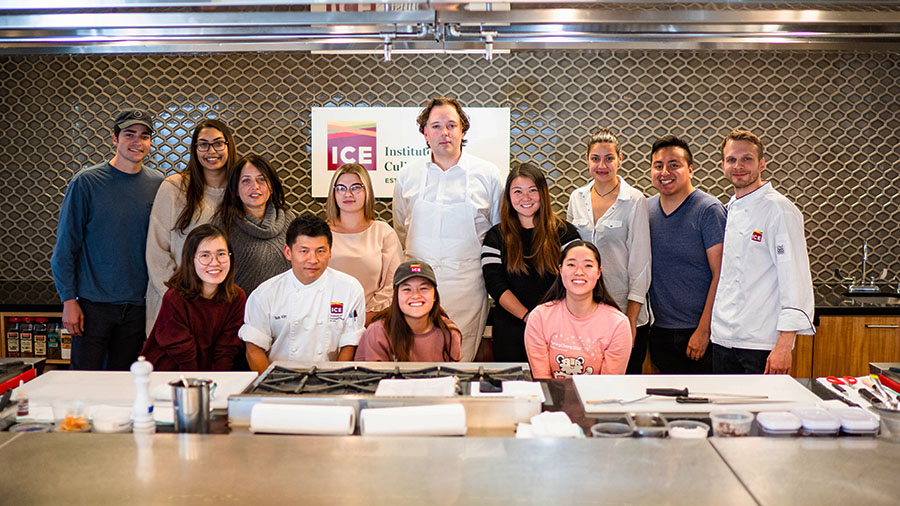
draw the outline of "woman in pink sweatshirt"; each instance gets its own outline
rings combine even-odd
[[[564,248],[558,276],[541,303],[528,316],[524,339],[528,358],[534,378],[563,378],[577,374],[624,374],[631,350],[631,332],[628,318],[621,312],[604,286],[599,252],[592,243],[579,240],[570,243]]]

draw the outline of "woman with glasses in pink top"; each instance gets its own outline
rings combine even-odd
[[[329,266],[352,276],[360,282],[365,292],[366,324],[370,323],[375,314],[390,307],[393,294],[392,278],[396,269],[403,260],[402,248],[396,233],[390,225],[375,218],[375,199],[370,177],[364,167],[358,164],[344,164],[335,171],[331,181],[331,188],[326,203],[327,221],[331,229],[333,238],[332,253]]]
[[[629,319],[620,310],[604,286],[600,255],[594,244],[577,239],[564,248],[557,278],[540,304],[529,314],[524,339],[529,362],[534,378],[563,378],[578,374],[624,374],[631,351],[631,330]]]

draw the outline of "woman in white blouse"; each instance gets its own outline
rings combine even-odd
[[[588,140],[587,162],[592,180],[572,193],[568,205],[567,220],[577,228],[582,239],[594,243],[600,252],[606,286],[615,301],[628,317],[634,338],[634,346],[627,370],[628,374],[640,374],[646,350],[646,336],[649,329],[649,315],[646,305],[651,276],[649,218],[647,200],[640,191],[627,184],[617,172],[623,157],[618,139],[610,129],[604,127]]]
[[[375,314],[390,306],[393,294],[393,273],[403,260],[402,248],[396,233],[389,224],[375,219],[374,204],[374,194],[370,178],[365,168],[358,164],[344,164],[336,170],[331,181],[331,188],[326,203],[326,213],[333,236],[332,255],[328,266],[351,275],[361,283],[365,291],[366,319],[367,326]]]

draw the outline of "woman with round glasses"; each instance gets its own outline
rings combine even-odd
[[[165,284],[168,288],[162,299],[160,312],[141,353],[153,364],[156,371],[231,371],[236,357],[243,347],[237,333],[242,324],[246,295],[234,282],[235,272],[231,264],[231,249],[223,231],[206,223],[195,228],[188,234],[183,248],[181,261],[174,274]]]
[[[403,260],[402,248],[394,229],[383,221],[375,220],[374,197],[371,180],[365,168],[358,164],[344,164],[336,170],[331,180],[331,188],[326,203],[327,220],[333,235],[332,255],[329,266],[353,276],[361,283],[365,291],[366,323],[370,322],[374,315],[390,306],[393,294],[392,278],[395,270]]]
[[[633,340],[633,353],[627,369],[627,374],[640,374],[646,353],[649,316],[646,299],[651,279],[649,213],[647,200],[639,190],[631,186],[617,173],[623,158],[618,138],[609,128],[603,128],[588,139],[586,158],[591,178],[589,183],[573,192],[569,200],[567,219],[577,228],[582,239],[595,245],[603,259],[606,287],[616,304],[629,318]]]
[[[163,295],[166,291],[165,282],[173,275],[181,260],[181,252],[188,234],[197,226],[210,222],[223,197],[230,169],[236,158],[234,142],[231,131],[223,122],[213,119],[205,119],[196,126],[193,132],[190,148],[190,157],[186,168],[179,173],[167,177],[160,186],[154,201],[150,217],[146,250],[146,257],[149,279],[146,301],[147,333],[151,330],[159,311]]]
[[[234,250],[235,282],[249,295],[262,282],[289,269],[290,265],[283,252],[286,230],[296,215],[287,207],[283,186],[276,170],[261,155],[249,154],[238,160],[229,178],[222,203],[212,221],[226,231]]]

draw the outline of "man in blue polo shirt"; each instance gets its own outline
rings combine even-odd
[[[648,199],[649,209],[652,261],[651,266],[650,305],[654,318],[648,338],[651,359],[662,374],[702,374],[711,372],[711,354],[707,350],[710,339],[710,322],[720,270],[726,218],[724,206],[716,198],[692,187],[692,154],[686,142],[674,136],[668,135],[656,140],[651,149],[651,181],[659,194]]]
[[[148,277],[144,256],[150,209],[163,176],[158,171],[142,168],[143,159],[150,153],[153,116],[149,112],[138,109],[125,109],[114,120],[112,141],[116,153],[110,161],[79,171],[71,180],[60,210],[56,243],[51,260],[54,281],[63,304],[63,323],[72,335],[71,368],[87,370],[127,370],[139,354],[145,339],[145,294]]]

